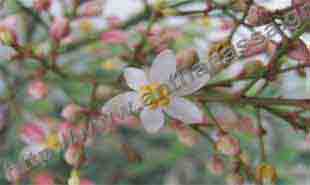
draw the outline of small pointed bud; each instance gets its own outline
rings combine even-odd
[[[272,165],[266,164],[260,164],[256,169],[256,179],[261,182],[263,183],[272,182],[270,183],[275,183],[277,180],[277,174],[276,170]]]
[[[226,184],[229,185],[244,185],[244,177],[238,174],[231,174],[227,176],[226,179]]]
[[[222,159],[218,156],[213,156],[210,161],[208,165],[208,169],[210,170],[212,174],[217,175],[221,175],[223,173],[225,166],[224,168],[224,163]]]
[[[183,69],[190,68],[193,64],[197,63],[199,59],[196,50],[192,48],[190,48],[188,49],[182,50],[181,52],[177,53],[177,70],[181,70]]]
[[[0,26],[0,43],[4,44],[2,45],[11,46],[16,46],[17,44],[17,38],[15,32],[9,28],[4,26]]]
[[[72,103],[72,104],[67,105],[62,111],[61,116],[62,114],[62,117],[69,121],[73,121],[77,118],[78,118],[81,113],[82,109],[80,106]]]
[[[78,143],[74,143],[69,146],[65,154],[65,161],[70,165],[76,168],[80,167],[85,161],[85,157],[84,146],[82,144]]]
[[[59,41],[69,35],[70,31],[69,19],[62,17],[55,17],[50,29],[50,35],[55,41]]]
[[[34,0],[34,9],[40,12],[45,11],[47,11],[50,7],[52,3],[52,0]]]
[[[216,144],[216,148],[221,152],[226,155],[230,156],[234,156],[240,153],[240,146],[239,141],[235,138],[229,135],[225,134],[226,135],[220,136],[220,137]]]
[[[38,100],[45,98],[48,94],[49,88],[48,90],[48,86],[42,81],[40,80],[35,81],[31,82],[28,88],[28,95],[32,97],[33,99]]]

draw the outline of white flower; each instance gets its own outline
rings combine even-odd
[[[179,96],[180,95],[184,96],[192,93],[202,87],[201,83],[205,84],[207,78],[202,78],[205,80],[197,79],[198,80],[193,79],[193,83],[189,84],[193,89],[189,91],[188,87],[179,89],[182,91],[171,92],[167,84],[169,84],[169,80],[176,72],[176,58],[171,50],[165,50],[156,57],[150,69],[145,72],[141,69],[128,67],[124,71],[124,76],[129,87],[134,90],[117,96],[108,101],[102,108],[102,112],[105,113],[119,111],[119,107],[127,106],[135,110],[142,109],[140,116],[142,124],[148,132],[153,133],[157,132],[164,124],[165,119],[164,112],[173,118],[175,118],[189,124],[202,122],[203,118],[203,114],[195,104]]]

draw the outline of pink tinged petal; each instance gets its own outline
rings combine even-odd
[[[137,117],[133,116],[112,116],[113,120],[113,123],[116,125],[120,125],[132,127],[139,123],[139,119]]]
[[[27,144],[41,143],[44,142],[45,138],[45,133],[44,129],[36,124],[32,123],[31,123],[24,125],[21,131],[21,137],[22,141],[26,143]]]
[[[127,83],[130,88],[137,91],[140,90],[141,87],[147,85],[148,83],[148,81],[145,72],[143,70],[135,68],[126,68],[124,71],[124,76]]]
[[[183,98],[179,97],[173,97],[172,101],[171,99],[171,104],[166,108],[164,108],[164,111],[170,116],[174,118],[182,121],[187,124],[196,123],[201,123],[203,120],[203,115],[202,111],[200,111],[196,105],[189,101]]]
[[[21,152],[21,159],[25,160],[30,159],[37,155],[45,149],[47,148],[43,145],[37,144],[35,145],[29,145],[24,148],[23,149]]]
[[[0,26],[3,26],[9,28],[11,30],[16,30],[17,26],[18,26],[17,23],[18,21],[17,16],[13,15],[15,16],[9,16],[4,19],[0,22]]]
[[[69,35],[70,31],[69,19],[62,17],[57,17],[55,18],[54,18],[53,22],[50,28],[50,35],[54,40],[58,41],[64,38]]]
[[[308,1],[310,0],[292,0],[292,6],[297,6],[302,5],[310,2]]]
[[[155,59],[152,65],[150,72],[150,78],[151,82],[164,82],[168,81],[170,76],[174,75],[176,72],[176,57],[171,50],[165,50],[159,54]]]
[[[163,127],[165,119],[164,120],[164,115],[161,109],[152,110],[148,108],[146,108],[141,112],[140,117],[142,124],[146,130],[147,132],[152,133],[156,133],[159,129]]]
[[[289,50],[288,55],[289,57],[298,61],[310,62],[310,52],[306,45],[304,44],[305,43],[299,40],[294,43],[292,44],[294,44],[293,48]]]

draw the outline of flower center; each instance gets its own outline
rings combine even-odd
[[[150,106],[151,109],[155,109],[159,107],[166,106],[168,106],[170,102],[169,91],[168,87],[164,85],[156,83],[152,83],[152,84],[144,86],[141,88],[140,93],[142,100],[145,105]]]
[[[60,147],[60,142],[57,134],[51,134],[47,137],[46,144],[47,148],[54,150],[56,150],[60,148],[61,146]]]

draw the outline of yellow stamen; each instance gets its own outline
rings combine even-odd
[[[169,90],[167,86],[161,85],[157,83],[152,83],[152,84],[145,86],[142,87],[140,91],[140,93],[142,100],[146,106],[147,105],[150,106],[151,109],[155,109],[159,107],[168,106],[170,103]]]
[[[61,146],[59,138],[57,134],[56,133],[52,133],[54,134],[50,134],[47,138],[46,143],[47,148],[54,150],[56,150],[60,148]]]

